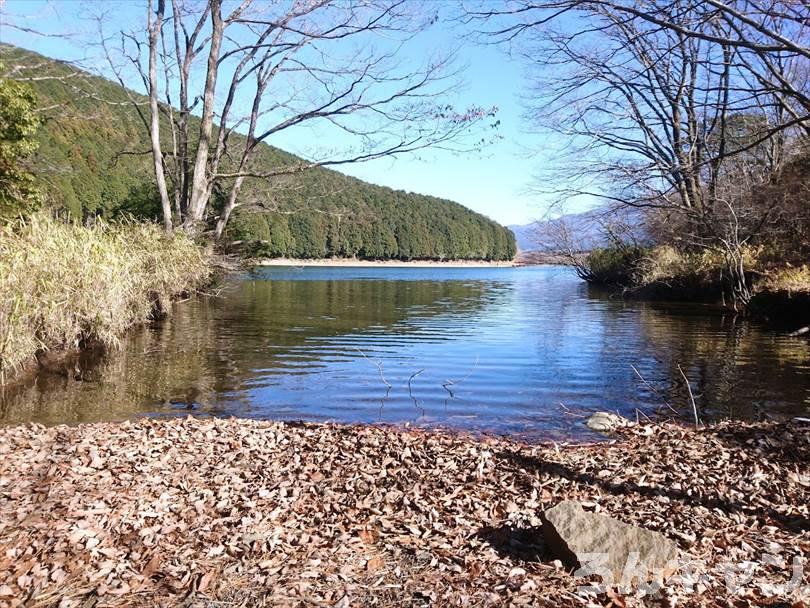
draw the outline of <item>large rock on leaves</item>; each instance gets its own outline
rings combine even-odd
[[[588,567],[593,573],[598,568],[606,569],[612,576],[612,580],[602,582],[617,584],[622,582],[626,568],[634,573],[636,580],[660,580],[674,573],[677,568],[678,550],[676,544],[659,533],[636,526],[627,524],[602,514],[586,511],[577,501],[564,501],[542,513],[543,532],[548,548],[568,566],[574,568]]]

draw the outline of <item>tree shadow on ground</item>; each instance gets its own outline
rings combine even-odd
[[[755,451],[764,458],[772,462],[788,465],[796,464],[806,466],[810,461],[810,424],[799,422],[773,423],[750,425],[720,426],[716,428],[709,427],[706,432],[712,433],[721,441],[733,449],[742,449],[749,453]]]
[[[518,452],[505,450],[496,454],[496,458],[528,471],[533,471],[544,476],[563,478],[581,485],[591,487],[614,496],[624,496],[635,495],[649,497],[665,496],[671,500],[693,507],[700,506],[710,509],[718,509],[728,514],[737,513],[779,523],[792,532],[797,533],[810,530],[810,520],[800,516],[789,516],[766,507],[740,504],[718,495],[710,495],[688,494],[686,488],[680,490],[669,487],[647,485],[643,486],[627,481],[618,483],[599,478],[589,473],[575,470],[564,464],[544,460]]]
[[[508,557],[514,561],[537,562],[546,562],[554,559],[547,549],[543,537],[542,526],[532,527],[520,527],[503,525],[495,527],[486,526],[480,529],[476,534],[480,539],[486,542],[502,557]]]

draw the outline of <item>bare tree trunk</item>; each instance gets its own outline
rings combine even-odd
[[[157,0],[157,8],[153,22],[152,13],[152,4],[151,0],[148,7],[149,49],[149,90],[150,112],[150,139],[156,179],[162,209],[164,229],[168,232],[172,232],[172,209],[166,182],[164,165],[160,139],[160,120],[158,98],[157,65],[158,43],[163,21],[165,6],[165,0]]]
[[[236,206],[240,191],[245,178],[244,176],[240,176],[235,179],[235,181],[230,191],[228,200],[217,222],[214,236],[215,240],[219,240],[221,237],[232,212]]]
[[[747,307],[750,302],[752,296],[745,271],[744,258],[744,251],[741,245],[728,247],[725,252],[726,268],[729,273],[729,278],[732,309],[736,312]]]
[[[219,65],[220,51],[224,29],[224,25],[221,14],[221,0],[210,0],[212,30],[206,76],[203,111],[200,126],[200,135],[195,159],[187,217],[185,223],[186,227],[190,228],[202,220],[207,204],[209,180],[208,171],[208,163],[214,119],[215,93]]]
[[[197,47],[199,37],[208,15],[210,8],[207,4],[190,33],[185,27],[181,10],[180,0],[172,0],[173,25],[174,33],[174,58],[178,72],[176,77],[179,87],[179,110],[176,125],[178,137],[176,161],[177,165],[176,174],[175,195],[178,217],[181,222],[185,220],[187,214],[190,194],[191,168],[189,152],[189,118],[191,111],[189,95],[189,80],[192,63],[201,49]]]

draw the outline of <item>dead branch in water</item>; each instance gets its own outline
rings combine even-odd
[[[394,387],[387,381],[384,375],[383,370],[383,363],[380,361],[376,361],[371,359],[362,351],[359,348],[355,347],[355,350],[362,355],[361,356],[374,365],[378,368],[379,374],[381,379],[386,386],[389,390]]]
[[[421,411],[421,415],[424,416],[425,414],[425,409],[419,405],[419,402],[413,394],[412,389],[412,380],[418,376],[425,371],[425,369],[421,369],[416,372],[412,374],[409,378],[407,383],[409,395],[413,401],[415,407]]]
[[[454,381],[450,379],[445,380],[443,384],[442,382],[442,387],[449,393],[451,397],[455,397],[454,392],[448,387],[452,386],[456,386],[466,381],[470,377],[477,367],[480,359],[480,355],[476,355],[475,363],[472,368],[465,377],[458,381]]]
[[[670,409],[674,413],[678,414],[678,413],[658,390],[647,381],[641,374],[635,366],[631,364],[630,366],[643,383],[651,390],[660,398],[662,399],[664,405]]]

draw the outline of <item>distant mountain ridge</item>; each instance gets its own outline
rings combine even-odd
[[[514,234],[500,224],[455,202],[370,184],[333,170],[317,168],[293,176],[271,180],[247,180],[240,199],[243,204],[232,217],[225,239],[239,242],[253,254],[274,257],[320,258],[334,256],[379,259],[471,259],[500,260],[513,259],[515,252]],[[20,74],[38,77],[31,82],[41,108],[51,108],[39,135],[40,145],[32,167],[42,183],[51,206],[68,211],[73,217],[112,216],[128,213],[143,217],[156,217],[159,213],[147,133],[124,90],[116,83],[81,71],[77,77],[59,78],[77,71],[67,64],[14,46],[0,44],[0,64],[28,66]],[[258,173],[299,161],[296,156],[262,143],[253,165]],[[161,132],[169,139],[171,131],[166,120]],[[243,136],[234,136],[233,148],[244,142]],[[197,132],[193,123],[189,132]]]
[[[611,243],[604,226],[611,223],[621,226],[621,230],[638,242],[645,242],[649,238],[644,225],[643,212],[629,207],[608,210],[600,208],[574,214],[568,214],[558,218],[537,221],[522,225],[509,225],[508,227],[515,235],[517,248],[520,252],[555,251],[555,240],[551,235],[558,233],[559,223],[564,222],[574,250],[583,252],[607,246]]]

